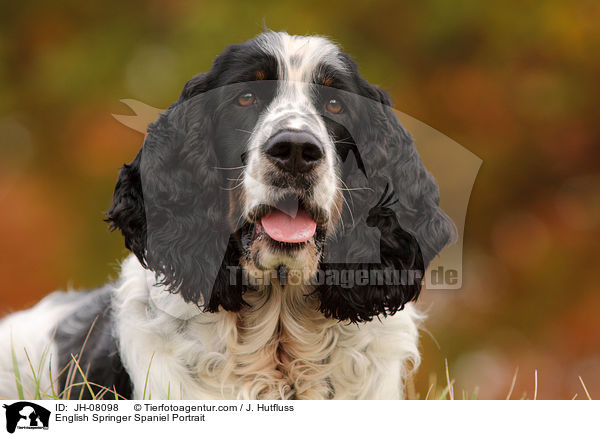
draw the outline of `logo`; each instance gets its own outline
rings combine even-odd
[[[48,429],[50,416],[51,412],[43,407],[34,403],[23,401],[8,405],[4,405],[6,417],[6,428],[9,433],[14,433],[16,429]]]

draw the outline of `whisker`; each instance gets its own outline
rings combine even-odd
[[[246,165],[241,165],[243,166],[233,167],[213,167],[213,169],[226,170],[233,170],[245,168],[248,166]]]
[[[232,191],[238,188],[243,185],[244,181],[242,178],[244,176],[244,172],[241,172],[239,176],[235,179],[229,178],[227,178],[228,181],[232,181],[234,183],[240,182],[238,184],[231,188],[220,188],[227,191]]]
[[[220,189],[228,191],[232,191],[238,188],[243,185],[243,181],[240,182],[240,183],[235,186],[231,188],[227,188],[221,187]]]
[[[342,213],[335,202],[333,202],[333,204],[336,209],[342,225],[342,231],[345,231],[345,227],[342,215]]]
[[[352,221],[352,226],[355,227],[355,222],[352,210],[348,202],[343,194],[342,193],[342,198],[344,202],[348,208]],[[340,178],[338,176],[339,181],[345,186],[347,187],[347,186],[344,181]],[[353,205],[354,205],[353,200],[351,194],[349,194]],[[343,188],[339,188],[337,189],[341,189]]]
[[[351,191],[366,190],[375,191],[372,189],[367,187],[361,188],[343,188],[339,187],[338,189],[342,191]]]
[[[235,130],[246,133],[251,134],[254,132],[242,129],[236,128]]]
[[[235,226],[235,230],[237,231],[239,227],[238,227],[240,223],[241,220],[245,219],[244,214],[243,212],[242,212],[236,222]]]
[[[349,190],[352,188],[349,188],[347,184],[344,182],[342,178],[338,176],[338,179],[345,188],[345,189]],[[352,203],[353,208],[354,207],[354,203],[353,198],[351,192],[349,192],[350,199]],[[337,189],[342,189],[343,191],[343,188],[339,188]],[[365,189],[369,189],[371,188],[367,188]]]
[[[354,228],[355,226],[355,222],[352,210],[350,206],[344,196],[343,195],[343,200],[346,205],[348,208],[352,221],[352,224]]]
[[[342,142],[353,138],[350,136],[339,140],[334,140],[334,142]]]
[[[339,177],[338,178],[339,180],[346,188],[339,187],[338,189],[342,191],[346,190],[349,194],[350,200],[352,204],[352,207],[354,207],[354,202],[351,191],[355,190],[366,189],[370,189],[372,192],[372,189],[367,187],[368,188],[349,188],[345,182]],[[355,227],[355,220],[353,214],[352,209],[350,205],[343,194],[342,193],[342,197],[344,202],[348,208],[349,212],[351,216],[353,227]]]

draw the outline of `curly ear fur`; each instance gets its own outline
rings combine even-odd
[[[240,49],[240,45],[231,45],[216,57],[210,72],[197,74],[186,83],[177,101],[166,110],[149,128],[141,151],[132,163],[123,167],[114,193],[113,204],[107,215],[112,228],[119,228],[124,235],[127,248],[133,251],[143,265],[155,273],[159,284],[164,285],[169,292],[181,294],[185,301],[203,305],[208,311],[216,311],[220,306],[228,310],[239,310],[243,303],[241,296],[244,290],[239,279],[236,286],[229,284],[227,266],[235,262],[240,250],[227,220],[229,199],[222,187],[226,186],[223,173],[218,172],[219,163],[213,142],[214,119],[216,104],[210,91],[217,89],[224,72],[228,71],[232,58]]]
[[[220,265],[217,257],[225,252],[229,230],[222,221],[227,212],[227,202],[219,192],[220,176],[214,168],[218,166],[211,138],[212,123],[205,111],[203,99],[195,98],[192,104],[182,103],[173,107],[155,123],[151,127],[143,148],[141,170],[148,227],[146,260],[150,269],[156,273],[161,282],[171,292],[179,292],[186,302],[190,301],[201,304],[208,302],[214,281]]]
[[[320,300],[320,309],[326,316],[352,322],[371,321],[374,316],[392,314],[404,308],[406,303],[417,299],[421,288],[421,280],[425,270],[423,258],[419,245],[414,236],[401,227],[391,206],[398,200],[392,200],[394,193],[389,194],[387,185],[380,201],[370,209],[365,225],[377,228],[380,233],[380,241],[377,250],[381,262],[341,263],[331,263],[321,265],[327,275],[330,271],[336,271],[338,277],[345,273],[351,272],[357,277],[366,277],[367,284],[357,283],[348,289],[338,284],[325,283],[316,288]],[[353,229],[350,239],[360,238],[366,232]],[[345,248],[351,250],[355,247],[363,251],[371,249],[364,245],[357,246],[355,242],[352,246]]]
[[[381,109],[385,116],[387,129],[381,129],[375,141],[381,140],[386,148],[385,154],[390,158],[387,166],[394,190],[400,201],[400,206],[398,210],[400,222],[415,235],[423,254],[425,267],[429,264],[434,257],[453,239],[456,232],[454,224],[439,206],[439,189],[433,177],[424,166],[413,143],[412,137],[402,126],[389,105],[384,99]],[[381,95],[383,91],[377,90]]]
[[[422,278],[426,267],[445,245],[450,242],[455,231],[453,223],[439,207],[439,197],[438,188],[432,176],[424,167],[414,146],[411,136],[402,126],[391,108],[390,99],[384,91],[367,83],[358,73],[356,65],[346,56],[347,62],[354,74],[359,95],[365,97],[359,104],[363,106],[358,128],[353,129],[354,140],[367,165],[366,178],[358,170],[347,172],[345,182],[355,190],[344,192],[349,211],[343,214],[344,230],[325,249],[322,269],[351,269],[358,270],[391,269],[412,271]],[[354,322],[371,320],[373,316],[391,314],[403,308],[405,303],[417,299],[421,286],[421,279],[411,283],[392,285],[373,283],[348,289],[332,285],[323,285],[317,289],[321,302],[321,310],[325,315]],[[385,196],[392,192],[397,199],[384,207],[373,203],[374,194],[381,195]],[[374,243],[372,234],[366,231],[367,224],[380,230],[379,244]]]
[[[106,222],[110,223],[110,230],[119,229],[124,237],[126,248],[133,252],[143,265],[145,265],[146,235],[147,230],[144,204],[139,167],[141,158],[141,150],[130,164],[124,164],[120,171],[113,196],[113,203],[107,214]]]
[[[227,216],[228,200],[220,187],[224,185],[221,174],[217,172],[218,163],[212,142],[212,121],[208,98],[199,92],[206,90],[207,75],[198,75],[187,83],[179,100],[168,109],[151,125],[141,151],[133,162],[122,169],[115,191],[113,205],[108,214],[108,220],[124,234],[127,248],[131,249],[145,266],[156,274],[158,282],[166,287],[169,292],[181,294],[185,301],[205,305],[211,301],[211,296],[222,281],[216,280],[221,264],[220,256],[226,253],[230,231],[223,217]],[[218,307],[219,301],[213,299],[210,307]]]
[[[391,107],[391,100],[385,91],[368,83],[359,75],[355,64],[350,61],[355,73],[360,94],[374,102],[369,104],[367,128],[361,130],[360,142],[367,150],[371,170],[369,184],[381,187],[389,180],[399,201],[397,211],[399,222],[416,237],[422,251],[426,267],[445,245],[451,242],[456,232],[453,222],[439,207],[439,189],[433,177],[424,166],[414,145],[412,137],[403,127]]]

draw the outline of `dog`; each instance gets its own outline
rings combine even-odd
[[[402,399],[406,375],[419,365],[418,327],[422,317],[414,308],[426,266],[454,236],[454,225],[439,207],[439,188],[421,161],[410,136],[394,114],[387,94],[361,77],[355,62],[328,38],[267,31],[246,42],[229,46],[217,56],[210,70],[187,81],[179,98],[150,125],[141,149],[133,161],[121,168],[106,221],[121,232],[130,255],[122,262],[119,279],[97,290],[52,293],[31,309],[9,315],[0,323],[0,337],[6,350],[0,356],[0,396],[15,398],[18,392],[12,356],[16,359],[24,392],[32,392],[34,381],[28,366],[44,368],[36,377],[43,393],[53,389],[65,398],[95,398],[108,391],[122,399]]]

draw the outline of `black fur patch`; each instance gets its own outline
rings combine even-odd
[[[59,371],[65,369],[59,377],[60,392],[70,389],[69,399],[92,399],[90,387],[96,396],[102,391],[102,387],[113,389],[123,398],[128,399],[132,398],[132,387],[130,378],[122,364],[114,335],[114,326],[111,307],[111,300],[113,289],[110,284],[101,288],[81,294],[78,308],[58,324],[54,341],[59,353]],[[76,358],[81,369],[85,373],[90,386],[77,384],[84,381],[76,367],[69,371],[70,365],[74,365],[72,355]],[[106,393],[102,399],[115,399],[114,394]],[[70,371],[73,375],[67,379]]]
[[[404,308],[405,304],[418,298],[421,288],[421,280],[425,270],[423,256],[415,237],[401,227],[391,206],[395,203],[394,194],[386,188],[380,201],[369,212],[366,222],[368,226],[377,228],[381,233],[379,248],[380,263],[322,263],[321,268],[328,272],[339,272],[338,276],[359,271],[368,277],[368,283],[363,285],[356,284],[348,289],[336,284],[325,284],[318,286],[314,292],[320,296],[320,309],[325,316],[355,323],[369,321],[380,315],[391,315]],[[396,282],[378,283],[373,280],[374,272],[380,273],[384,271],[398,273],[398,279],[404,274],[404,278]]]

